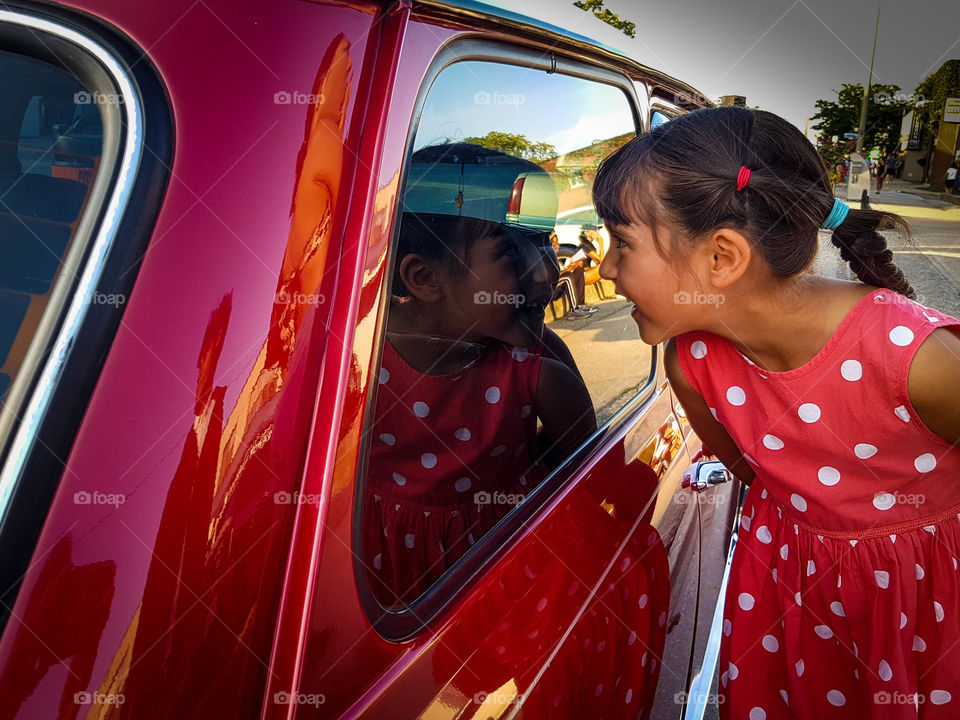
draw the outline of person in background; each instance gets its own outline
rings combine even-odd
[[[881,192],[886,177],[887,165],[882,159],[877,161],[876,166],[876,191],[877,193]]]
[[[585,279],[584,260],[587,257],[581,246],[579,250],[570,258],[560,272],[560,278],[568,277],[572,280],[575,296],[570,298],[572,308],[563,316],[571,319],[580,319],[588,317],[598,310],[585,304],[585,289],[586,283]],[[559,238],[554,232],[549,236],[555,252],[559,256]]]
[[[953,194],[956,180],[958,167],[955,160],[947,170],[946,175],[945,188],[947,193]]]

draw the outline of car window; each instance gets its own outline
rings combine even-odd
[[[98,103],[106,98],[89,92],[72,74],[39,60],[0,50],[0,93],[4,99],[0,112],[0,245],[4,257],[0,265],[0,401],[16,377],[39,323],[84,208],[101,155],[102,133]]]
[[[424,593],[488,531],[530,495],[540,483],[648,383],[651,373],[650,349],[642,344],[628,304],[596,270],[610,243],[592,204],[591,190],[599,161],[636,135],[635,112],[622,88],[582,78],[491,62],[463,61],[446,67],[429,88],[413,138],[392,252],[392,289],[386,313],[376,395],[364,424],[369,452],[358,502],[362,504],[359,554],[375,596],[387,607],[407,606]]]
[[[652,129],[669,121],[670,117],[662,112],[654,110],[651,115],[651,121],[650,125],[651,129]]]

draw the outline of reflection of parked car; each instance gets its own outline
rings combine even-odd
[[[609,300],[586,341],[554,344],[549,350],[580,368],[601,426],[447,568],[413,604],[385,607],[371,589],[363,557],[360,505],[370,443],[397,439],[372,433],[370,409],[387,378],[381,364],[400,216],[403,210],[484,215],[472,202],[485,183],[468,172],[491,166],[520,197],[496,194],[496,219],[544,229],[570,209],[578,227],[592,220],[589,187],[601,150],[649,127],[651,100],[667,92],[697,96],[691,87],[574,34],[475,4],[464,10],[443,3],[228,3],[223,0],[135,4],[69,0],[65,5],[16,3],[0,12],[0,243],[0,600],[0,691],[4,718],[321,718],[508,717],[517,707],[524,718],[679,717],[685,691],[704,657],[736,503],[702,503],[681,486],[681,472],[701,447],[666,383],[660,349],[640,346],[623,300]],[[492,130],[555,146],[558,168],[582,181],[559,211],[548,204],[550,175],[532,163],[491,150],[472,166],[416,153],[447,138],[483,137]],[[96,155],[89,175],[67,177],[47,155]],[[417,196],[411,178],[434,174],[437,197]],[[75,94],[117,100],[94,103],[102,134]],[[438,453],[450,452],[470,434],[437,438]],[[634,348],[617,364],[604,358],[613,345]],[[51,132],[82,117],[83,132]],[[732,497],[732,483],[712,491]],[[478,401],[494,404],[500,388]]]

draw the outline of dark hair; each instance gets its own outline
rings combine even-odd
[[[604,221],[617,225],[628,225],[637,218],[652,228],[661,254],[666,254],[656,235],[657,225],[669,220],[680,228],[688,245],[722,226],[736,229],[748,237],[776,277],[789,278],[806,270],[816,256],[818,229],[833,206],[834,196],[826,167],[814,147],[795,126],[770,112],[733,107],[720,107],[693,111],[638,136],[601,162],[593,188],[594,204]],[[832,241],[860,281],[914,297],[913,289],[893,261],[893,255],[879,231],[893,228],[909,236],[909,227],[899,215],[880,211],[851,209],[843,223],[832,232]],[[736,181],[741,165],[751,169],[748,185],[741,191],[736,191]]]

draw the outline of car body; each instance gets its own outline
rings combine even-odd
[[[17,149],[0,157],[4,255],[16,260],[1,279],[6,339],[0,443],[0,578],[5,619],[0,640],[0,718],[351,718],[548,716],[552,700],[537,690],[572,682],[571,639],[589,636],[592,616],[628,599],[622,590],[648,586],[651,611],[631,627],[649,645],[650,661],[632,691],[656,717],[679,717],[691,676],[703,655],[736,507],[732,484],[705,503],[680,486],[680,473],[702,449],[664,379],[661,348],[642,348],[619,300],[608,301],[606,327],[637,353],[619,364],[587,332],[565,338],[590,385],[600,427],[413,604],[384,608],[371,591],[362,551],[360,506],[398,223],[418,129],[431,110],[429,94],[448,70],[481,61],[486,72],[538,72],[532,92],[547,78],[619,97],[632,133],[649,127],[652,97],[695,96],[689,86],[572,33],[480,4],[344,2],[169,2],[130,6],[97,0],[59,4],[11,3],[0,10],[1,61],[30,67],[4,76],[3,139]],[[459,117],[463,123],[500,99],[495,88]],[[569,182],[570,208],[589,202],[589,188]],[[69,108],[69,97],[100,110],[99,130],[87,111]],[[551,608],[548,622],[535,614],[541,602]],[[501,622],[512,623],[512,641],[504,642]],[[541,222],[544,204],[524,214]]]

